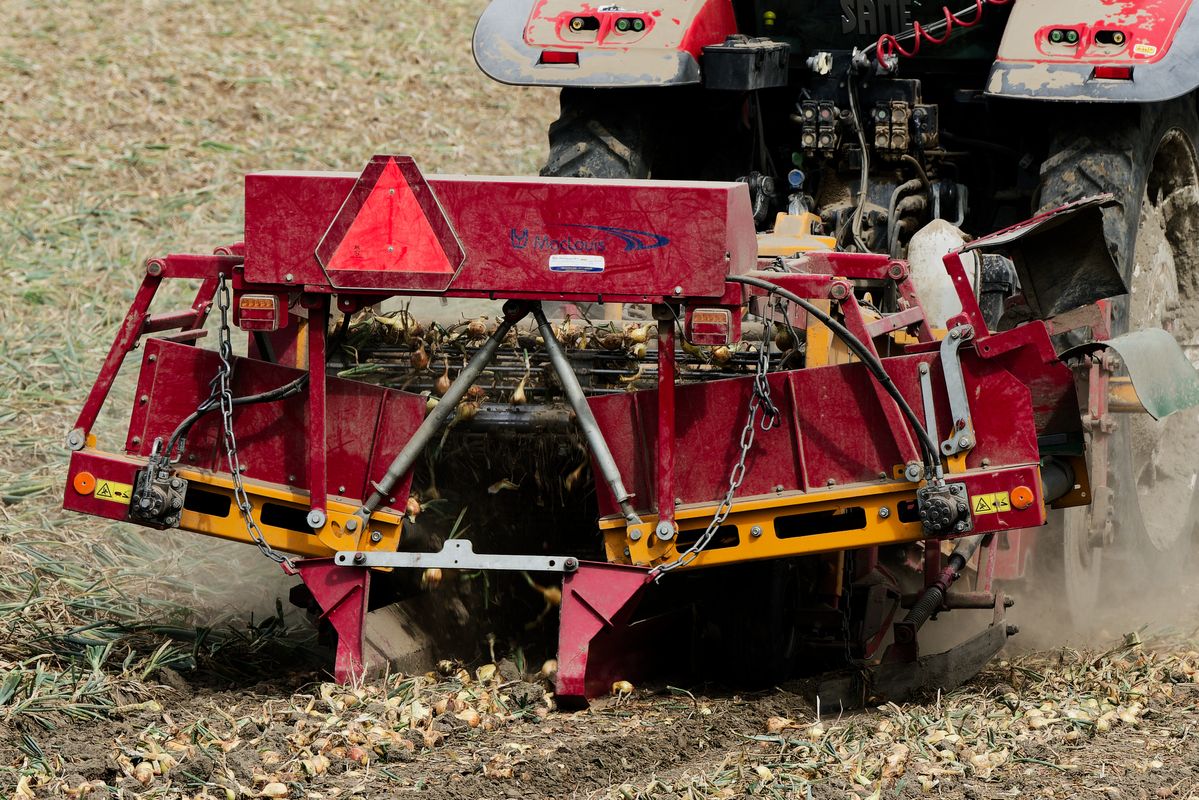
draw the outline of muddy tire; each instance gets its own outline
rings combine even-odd
[[[1041,171],[1039,206],[1042,211],[1091,194],[1112,193],[1118,202],[1105,212],[1105,236],[1131,294],[1113,302],[1113,334],[1154,326],[1170,330],[1182,344],[1190,344],[1199,323],[1195,310],[1199,295],[1199,159],[1195,158],[1199,125],[1193,96],[1162,104],[1122,110],[1118,115],[1106,108],[1093,110],[1095,119],[1080,120],[1057,136]],[[1111,511],[1107,520],[1096,520],[1090,507],[1051,514],[1051,523],[1034,556],[1040,574],[1063,583],[1066,609],[1076,625],[1090,618],[1103,601],[1129,599],[1112,595],[1115,588],[1150,581],[1161,587],[1180,577],[1188,567],[1199,511],[1193,449],[1199,442],[1199,414],[1187,410],[1159,423],[1144,415],[1116,415],[1117,429],[1109,440]],[[1110,544],[1095,548],[1095,532],[1111,521]]]
[[[560,116],[549,128],[550,153],[546,163],[539,173],[543,176],[619,179],[648,179],[650,172],[649,133],[635,96],[620,90],[565,88],[560,93]]]

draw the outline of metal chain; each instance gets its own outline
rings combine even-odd
[[[779,423],[780,413],[772,401],[768,379],[771,336],[773,325],[772,295],[767,298],[769,313],[764,319],[763,340],[759,349],[758,362],[747,411],[747,419],[740,438],[740,455],[729,476],[727,491],[708,526],[695,543],[672,562],[660,565],[651,570],[650,575],[656,579],[669,572],[691,564],[708,545],[720,527],[731,513],[735,494],[742,484],[747,472],[746,459],[753,445],[757,430],[768,432]]]
[[[218,275],[217,303],[220,313],[220,324],[218,332],[218,352],[220,364],[217,373],[212,382],[212,398],[219,401],[223,425],[224,443],[228,467],[232,477],[236,503],[243,519],[248,534],[264,556],[294,572],[294,562],[271,547],[253,516],[253,509],[241,477],[242,467],[240,463],[233,424],[233,397],[231,387],[233,357],[229,313],[231,302],[231,292],[224,273]]]

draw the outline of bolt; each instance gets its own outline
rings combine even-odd
[[[377,543],[381,541],[383,537],[382,533],[376,530],[371,532],[370,537],[370,541],[373,543]]]
[[[565,571],[572,572],[578,569],[578,560],[574,557],[567,557],[564,562],[564,567]]]
[[[157,359],[156,355],[149,355],[147,359],[148,363],[155,363]]]
[[[188,457],[188,462],[193,464],[196,463],[197,459],[195,455],[196,454],[189,454]]]
[[[148,395],[142,393],[138,399],[139,404],[143,405],[148,402]]]
[[[162,274],[163,270],[163,266],[161,262],[156,260],[147,261],[146,270],[147,274],[154,276],[158,276]]]
[[[347,519],[344,526],[346,531],[351,532],[355,531],[358,527],[358,522],[357,518],[352,517]]]
[[[989,467],[992,461],[988,458],[983,458],[981,462],[981,466],[984,467]]]
[[[174,510],[180,510],[182,507],[182,501],[178,498],[174,498],[171,503],[171,508]]]
[[[683,291],[683,287],[679,286],[675,286],[673,292],[676,296],[681,295],[682,295]]]
[[[952,339],[956,339],[960,338],[960,332],[956,330],[950,332],[950,338]]]
[[[181,488],[182,484],[182,480],[178,478],[172,478],[170,482],[171,488],[176,489]]]
[[[353,557],[353,563],[360,564],[364,562],[366,558],[365,553],[360,552],[356,552]]]
[[[390,253],[394,252],[394,246],[390,245],[389,244],[386,251]]]
[[[136,436],[135,436],[131,439],[131,443],[136,446],[141,444],[141,438]]]
[[[879,476],[879,480],[883,480],[885,481],[888,477],[886,472],[880,472],[878,478]]]
[[[344,494],[346,491],[346,487],[343,485],[339,485],[338,490],[339,494]]]
[[[1010,597],[1005,597],[1004,602],[1004,608],[1010,608],[1014,606],[1015,602],[1014,598]]]
[[[774,486],[774,490],[776,493],[780,493],[784,491],[784,486],[780,484]]]
[[[681,498],[676,497],[674,500],[674,504],[676,507],[680,506],[684,503],[683,502]]]
[[[623,555],[626,557],[630,557],[631,554],[630,549],[626,547],[623,551]]]
[[[964,514],[968,511],[966,504],[960,501],[957,505],[957,509],[960,514]]]
[[[296,479],[296,475],[292,474],[288,474],[288,482],[290,483],[294,483]]]
[[[830,478],[826,480],[826,485],[830,487],[835,486],[837,482],[834,478]]]
[[[831,298],[839,300],[847,297],[849,293],[848,287],[842,283],[834,283],[830,288],[829,294]]]
[[[291,273],[287,273],[284,277],[285,282],[289,283],[294,281],[294,275]]]
[[[628,534],[630,541],[636,542],[640,540],[641,536],[641,531],[635,528],[630,530]]]
[[[656,525],[655,534],[659,540],[667,541],[673,538],[675,534],[674,525],[671,523],[663,521]]]
[[[881,507],[878,513],[880,518],[885,519],[889,518],[891,514],[891,511],[889,507]]]
[[[395,190],[394,188],[390,188],[388,192],[389,195],[395,195]]]
[[[955,526],[955,530],[959,532],[963,532],[967,529],[967,525],[964,521],[962,522],[958,522]],[[946,518],[945,522],[949,521]]]
[[[761,526],[754,525],[751,529],[750,533],[752,538],[757,538],[761,536],[763,532]]]
[[[919,366],[919,373],[922,375],[929,375],[930,369],[928,363],[922,362]]]
[[[971,440],[967,437],[961,437],[958,442],[959,447],[966,448],[970,446]]]

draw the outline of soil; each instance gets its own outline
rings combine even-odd
[[[303,705],[304,688],[295,696],[297,675],[280,682],[218,689],[161,689],[155,702],[138,704],[102,723],[53,720],[54,730],[30,722],[0,727],[0,764],[28,763],[31,752],[44,754],[62,779],[18,797],[47,796],[55,789],[75,794],[98,781],[120,796],[184,796],[390,797],[416,793],[428,798],[768,797],[861,798],[943,796],[977,799],[1023,797],[1165,798],[1199,796],[1199,740],[1192,732],[1199,720],[1199,685],[1185,682],[1174,685],[1169,703],[1153,702],[1134,725],[1068,742],[1017,737],[1002,767],[961,776],[911,767],[879,782],[853,779],[862,773],[821,770],[789,789],[778,785],[786,770],[803,769],[791,755],[795,740],[767,735],[773,717],[807,729],[816,712],[804,697],[782,688],[751,694],[685,692],[664,687],[598,700],[586,711],[525,715],[486,731],[442,714],[430,726],[442,734],[433,746],[412,734],[414,746],[368,751],[362,762],[333,734],[322,740],[313,729],[324,717],[319,700]],[[824,717],[823,747],[848,755],[854,748],[856,731],[878,736],[897,720],[940,716],[942,709],[1011,689],[1000,665],[954,695],[932,698],[928,704]],[[173,753],[179,762],[167,775],[152,775],[145,786],[131,775],[131,761],[151,759],[155,751]],[[288,768],[288,754],[308,742],[307,754],[324,747],[331,761],[321,775]],[[540,687],[518,680],[501,685],[510,694],[544,695]],[[347,712],[361,722],[379,709],[369,699]],[[921,748],[920,740],[896,735],[896,748]],[[330,690],[314,685],[307,688],[328,699]],[[183,751],[172,742],[193,743]],[[167,741],[165,751],[151,743]]]

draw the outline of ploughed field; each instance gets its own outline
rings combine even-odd
[[[306,619],[285,603],[289,582],[250,548],[66,515],[59,510],[64,438],[125,310],[147,257],[171,251],[206,251],[239,238],[241,175],[257,169],[357,169],[375,152],[411,153],[428,172],[534,173],[543,154],[545,128],[557,112],[554,92],[494,85],[475,70],[468,43],[481,2],[208,3],[0,2],[0,471],[0,797],[388,797],[420,792],[431,797],[1019,797],[1186,797],[1199,788],[1195,673],[1199,662],[1189,634],[1113,636],[1089,650],[1062,649],[1011,657],[956,692],[915,705],[848,714],[817,708],[786,688],[742,694],[728,688],[637,686],[580,712],[560,712],[539,673],[542,658],[481,643],[476,659],[421,676],[393,676],[351,689],[323,682],[324,653]],[[101,438],[119,435],[132,390],[126,374],[101,425]]]

